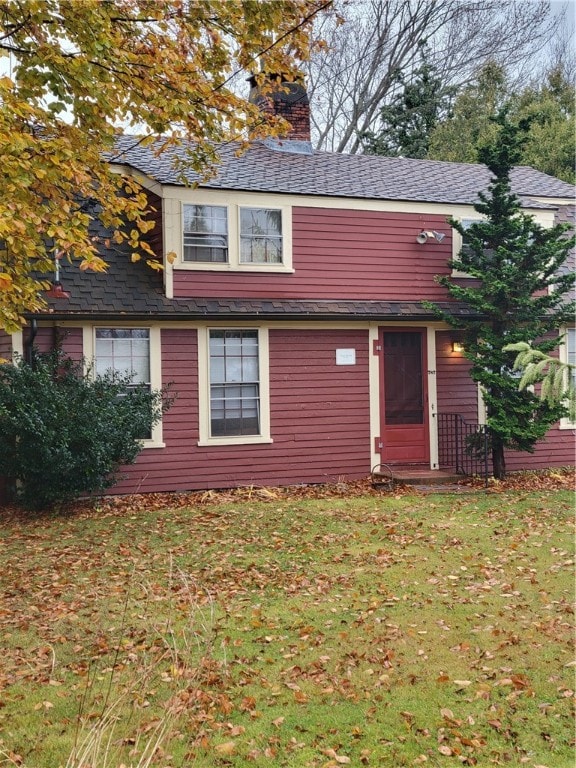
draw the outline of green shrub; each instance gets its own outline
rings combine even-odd
[[[142,447],[141,438],[149,434],[154,424],[158,422],[167,403],[163,392],[151,392],[148,388],[132,385],[130,377],[110,373],[96,377],[85,371],[82,363],[73,361],[59,353],[47,355],[37,355],[32,366],[23,361],[0,366],[0,476],[6,477],[14,488],[17,500],[28,509],[44,509],[80,496],[102,491],[114,483],[120,466],[133,463]]]

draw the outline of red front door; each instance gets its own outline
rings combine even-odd
[[[382,396],[381,458],[383,463],[427,463],[429,459],[429,447],[426,379],[426,341],[425,331],[417,329],[403,330],[383,330],[381,332],[382,363],[381,372]]]

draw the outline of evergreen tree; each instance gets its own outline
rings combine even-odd
[[[437,122],[429,137],[428,159],[472,163],[477,162],[479,147],[495,139],[496,127],[493,118],[506,103],[514,120],[529,119],[530,123],[519,160],[521,165],[529,165],[551,175],[573,183],[575,179],[574,155],[575,149],[575,108],[573,83],[560,66],[553,67],[541,82],[535,82],[516,92],[508,82],[504,66],[490,61],[478,71],[475,82],[463,88],[456,97],[451,115]]]
[[[575,164],[576,106],[574,98],[574,86],[559,66],[547,73],[545,82],[527,87],[516,97],[511,98],[512,108],[517,116],[531,119],[530,128],[522,155],[522,163],[572,183],[576,181]]]
[[[398,73],[395,78],[401,89],[394,97],[390,103],[381,108],[379,115],[381,128],[378,132],[366,132],[361,136],[365,153],[386,156],[400,156],[419,159],[427,158],[430,135],[440,118],[449,114],[451,101],[456,89],[443,86],[441,78],[435,72],[434,68],[425,61],[415,73],[411,82],[407,82],[402,72]]]
[[[521,210],[519,199],[511,192],[510,172],[520,157],[528,125],[511,123],[504,110],[495,120],[499,129],[497,137],[479,152],[479,160],[487,165],[493,176],[487,192],[478,194],[480,201],[473,207],[482,218],[466,230],[453,218],[449,224],[463,236],[465,245],[456,261],[451,261],[449,266],[465,272],[475,281],[459,285],[450,276],[440,276],[437,281],[447,288],[452,298],[464,303],[474,311],[470,318],[462,318],[436,309],[438,315],[450,325],[463,331],[465,354],[471,363],[471,378],[482,386],[487,410],[487,424],[491,433],[493,472],[501,480],[505,475],[505,448],[532,452],[536,443],[565,411],[563,405],[542,400],[530,390],[519,390],[517,375],[514,370],[515,353],[503,350],[504,345],[528,342],[534,349],[546,354],[559,345],[558,328],[574,318],[575,303],[566,300],[566,293],[575,280],[572,274],[558,274],[575,240],[566,236],[567,225],[558,225],[546,230]]]
[[[456,97],[451,114],[437,123],[430,136],[428,158],[453,162],[476,163],[478,156],[478,147],[494,138],[497,132],[495,124],[491,119],[504,105],[509,93],[505,68],[496,62],[490,61],[478,70],[475,81],[461,89]]]

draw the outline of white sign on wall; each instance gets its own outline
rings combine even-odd
[[[356,349],[336,349],[336,365],[356,365]]]

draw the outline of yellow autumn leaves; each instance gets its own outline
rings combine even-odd
[[[311,47],[310,22],[317,13],[330,5],[329,0],[282,0],[248,3],[237,0],[207,0],[201,3],[185,3],[181,0],[159,3],[148,0],[116,0],[111,4],[92,0],[22,0],[17,4],[0,0],[0,56],[10,56],[9,73],[0,77],[0,189],[0,328],[10,331],[20,328],[26,314],[44,307],[42,277],[52,273],[54,253],[87,269],[100,270],[106,268],[100,254],[102,243],[88,229],[96,216],[108,230],[110,242],[127,243],[132,260],[144,259],[156,267],[161,266],[146,237],[151,227],[148,199],[135,180],[111,171],[102,158],[113,150],[117,131],[135,132],[149,139],[161,137],[165,148],[191,139],[196,148],[185,161],[202,174],[217,160],[213,144],[232,139],[242,143],[282,131],[282,121],[265,121],[258,109],[229,87],[236,73],[257,74],[263,66],[266,71],[296,73],[297,62],[307,59]]]

